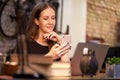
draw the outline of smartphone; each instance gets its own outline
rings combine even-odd
[[[62,39],[62,43],[67,43],[71,44],[71,36],[69,35],[61,35]]]
[[[71,35],[61,35],[62,39],[62,43],[64,44],[65,43],[69,43],[70,47],[71,45]],[[70,60],[67,52],[66,54],[61,57],[61,61],[65,62],[69,62]]]

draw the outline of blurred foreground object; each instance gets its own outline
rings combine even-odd
[[[12,76],[14,73],[15,75],[15,73],[18,69],[18,64],[15,62],[6,62],[5,64],[4,62],[2,73],[3,75],[7,75]]]

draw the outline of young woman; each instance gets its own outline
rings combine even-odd
[[[68,56],[66,56],[70,49],[70,45],[67,43],[61,43],[61,38],[57,33],[53,31],[54,27],[55,27],[56,21],[55,9],[53,5],[49,3],[43,2],[41,2],[37,4],[33,9],[31,13],[30,19],[28,24],[26,33],[27,41],[27,45],[28,53],[35,53],[40,54],[45,56],[49,56],[53,57],[51,58],[55,60],[57,59],[61,59],[63,61],[69,61],[69,60]],[[63,58],[64,57],[66,58]]]

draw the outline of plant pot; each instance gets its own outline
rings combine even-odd
[[[120,64],[110,64],[106,63],[106,74],[108,77],[119,78],[120,78]]]

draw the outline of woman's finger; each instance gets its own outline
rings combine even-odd
[[[59,50],[60,50],[66,47],[66,46],[70,46],[69,43],[65,42],[67,43],[64,43],[59,46]]]
[[[64,55],[65,54],[69,52],[70,48],[69,44],[68,46],[67,46],[62,49],[58,51],[58,56]]]
[[[63,51],[58,54],[59,58],[60,57],[68,53],[69,51],[69,49],[67,49]]]

